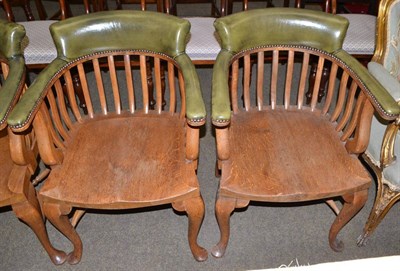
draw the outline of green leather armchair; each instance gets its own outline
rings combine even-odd
[[[346,18],[317,11],[285,8],[273,8],[243,12],[217,19],[214,25],[221,40],[221,49],[213,69],[212,94],[212,120],[215,127],[217,148],[217,168],[220,172],[221,178],[215,208],[221,234],[219,242],[212,250],[214,257],[223,257],[230,235],[229,218],[235,209],[248,206],[251,201],[278,202],[302,202],[318,200],[326,201],[335,211],[337,215],[329,231],[329,244],[334,251],[343,251],[343,243],[337,239],[338,233],[346,224],[365,204],[371,180],[370,175],[357,158],[368,147],[369,133],[374,109],[383,119],[394,120],[399,116],[400,110],[395,100],[357,60],[341,48],[349,24]],[[311,65],[317,63],[316,76],[310,104],[305,103]],[[329,71],[326,96],[319,104],[318,95],[324,68]],[[344,202],[340,212],[334,202],[339,196]],[[258,69],[250,77],[252,65]],[[237,82],[242,78],[243,84]]]
[[[15,132],[28,130],[32,123],[38,137],[39,151],[44,163],[51,167],[51,173],[39,193],[45,216],[74,244],[74,249],[69,255],[68,262],[73,265],[80,261],[82,253],[82,243],[74,228],[86,209],[128,209],[169,204],[176,210],[186,212],[189,219],[188,239],[191,250],[197,261],[207,260],[207,251],[197,244],[197,237],[204,214],[204,204],[201,196],[196,174],[199,151],[199,129],[204,123],[206,114],[198,77],[192,62],[185,52],[185,44],[190,28],[189,21],[168,15],[154,12],[125,10],[93,13],[68,19],[52,25],[50,29],[57,49],[58,57],[43,70],[29,88],[8,119],[9,126]],[[87,115],[79,108],[70,73],[78,74],[87,107]],[[150,109],[147,80],[150,75],[154,78],[156,94],[156,104],[154,110]],[[152,74],[147,72],[150,64],[154,67]],[[72,222],[68,218],[69,213],[73,213]]]

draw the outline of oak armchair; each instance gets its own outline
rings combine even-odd
[[[397,160],[400,155],[400,136],[399,132],[400,118],[390,121],[385,120],[375,114],[372,123],[370,143],[363,157],[375,173],[377,180],[377,192],[374,204],[367,222],[363,233],[358,240],[359,245],[365,245],[369,237],[374,231],[390,209],[400,198],[400,162]],[[398,103],[398,111],[400,107],[400,1],[392,0],[382,0],[378,15],[376,44],[377,45],[373,59],[368,65],[368,69],[387,90]]]
[[[358,159],[358,155],[364,152],[368,144],[371,119],[375,108],[382,118],[390,120],[396,119],[400,112],[397,104],[393,99],[356,59],[343,50],[342,46],[348,24],[345,18],[317,11],[286,8],[274,8],[243,12],[217,19],[215,25],[222,47],[213,69],[212,90],[212,119],[216,133],[217,155],[217,168],[221,174],[215,210],[221,234],[219,243],[211,250],[214,257],[222,257],[226,250],[230,233],[230,216],[235,209],[248,206],[250,201],[281,202],[291,203],[324,200],[338,212],[329,232],[329,244],[334,251],[341,251],[344,245],[336,236],[345,225],[365,204],[371,177]],[[318,63],[312,98],[309,105],[305,103],[305,94],[312,63]],[[323,71],[328,65],[329,69],[327,96],[318,104],[318,91]],[[254,59],[256,70],[250,83],[250,64]],[[344,205],[339,212],[334,201],[341,197]],[[243,86],[237,82],[243,73]],[[258,31],[247,31],[256,25]]]
[[[1,78],[0,97],[0,207],[7,206],[11,206],[16,216],[28,225],[34,232],[54,263],[59,264],[63,263],[66,259],[66,253],[56,250],[50,243],[48,238],[39,204],[36,195],[36,191],[32,183],[32,177],[37,169],[37,156],[38,152],[34,133],[30,131],[23,135],[19,134],[15,134],[7,128],[7,118],[12,110],[25,86],[25,64],[22,50],[21,49],[21,41],[25,36],[25,31],[23,27],[14,23],[0,21],[0,54],[1,70],[2,74]]]
[[[32,124],[36,131],[40,154],[44,162],[51,167],[51,173],[39,192],[39,196],[45,216],[72,242],[74,249],[69,255],[68,262],[73,265],[80,261],[82,253],[82,242],[74,228],[86,209],[98,209],[121,210],[169,204],[176,210],[186,212],[189,219],[188,239],[191,250],[197,261],[204,261],[208,252],[197,244],[197,237],[204,214],[204,204],[201,196],[196,174],[199,151],[199,127],[205,123],[205,108],[196,71],[190,59],[185,52],[185,42],[191,26],[188,21],[169,15],[153,12],[129,10],[100,12],[71,18],[52,25],[51,32],[59,55],[34,81],[9,118],[9,126],[16,132],[26,131]],[[157,104],[154,110],[149,110],[149,101],[146,64],[150,60],[154,65],[153,76],[155,84]],[[72,84],[71,71],[79,75],[87,108],[87,116],[79,109]],[[165,71],[165,93],[162,93],[161,70]],[[67,95],[63,93],[61,81],[67,82]],[[163,108],[161,101],[164,95],[167,103]],[[70,222],[67,215],[72,212],[74,216]]]

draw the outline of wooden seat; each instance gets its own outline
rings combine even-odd
[[[366,201],[371,178],[358,159],[358,155],[364,152],[368,144],[372,116],[375,108],[383,119],[395,119],[400,112],[396,103],[387,91],[371,76],[363,65],[342,49],[348,23],[346,19],[318,11],[287,8],[274,8],[247,11],[217,19],[214,25],[221,39],[222,47],[213,69],[212,94],[212,120],[215,127],[217,148],[217,169],[222,172],[215,207],[215,211],[221,234],[219,243],[211,250],[214,257],[222,257],[226,250],[230,233],[230,216],[235,209],[248,206],[251,201],[280,202],[299,202],[323,200],[334,206],[333,199],[343,198],[343,205],[329,231],[329,244],[334,251],[343,250],[343,243],[337,239],[338,233],[363,206]],[[316,74],[310,104],[306,103],[306,94],[309,84],[308,77],[316,63]],[[319,90],[324,70],[328,70],[327,95],[318,103]],[[258,25],[258,31],[247,31],[252,25]],[[252,65],[256,70],[251,77]]]
[[[34,232],[49,255],[54,264],[62,264],[68,256],[62,251],[57,250],[50,244],[44,224],[42,213],[36,195],[36,191],[31,180],[37,169],[38,151],[34,132],[28,131],[24,135],[12,133],[7,127],[7,118],[21,94],[25,85],[25,65],[23,55],[21,48],[21,42],[25,35],[23,27],[14,23],[8,23],[0,20],[0,31],[2,34],[0,38],[0,55],[1,69],[2,73],[1,78],[2,84],[0,90],[0,207],[7,206],[11,206],[16,216],[29,226]],[[17,257],[23,257],[21,254]]]
[[[37,135],[40,154],[43,160],[52,170],[47,181],[42,187],[39,194],[45,216],[74,244],[74,250],[69,254],[68,263],[75,264],[80,261],[82,253],[82,243],[74,227],[86,209],[127,209],[165,204],[171,204],[174,209],[188,214],[189,222],[188,236],[190,248],[196,260],[203,261],[207,259],[207,251],[197,244],[197,237],[204,215],[204,204],[201,196],[196,174],[199,146],[199,130],[205,121],[205,109],[195,68],[185,52],[185,43],[190,27],[189,21],[157,12],[123,10],[97,13],[75,17],[55,24],[51,27],[56,46],[61,54],[38,76],[16,107],[9,119],[10,126],[13,130],[22,132],[29,128],[32,121]],[[73,86],[71,74],[78,74],[88,114],[84,114],[79,108]],[[149,75],[155,83],[155,108],[151,111],[148,84]],[[152,74],[147,74],[149,64],[154,67]],[[74,216],[70,222],[68,216],[74,209]],[[166,81],[164,86],[161,78],[165,74]],[[62,87],[63,81],[67,88],[65,93]],[[66,108],[69,104],[71,112]]]
[[[234,173],[225,179],[223,174],[220,189],[220,193],[236,196],[250,200],[256,200],[278,202],[304,201],[325,198],[329,198],[352,191],[362,190],[368,188],[370,177],[356,157],[349,156],[344,146],[340,140],[340,135],[335,131],[335,127],[329,120],[327,116],[320,118],[321,112],[317,111],[277,108],[275,110],[238,112],[232,116],[229,134],[230,151],[230,158],[226,165]],[[329,170],[335,163],[335,171]],[[314,174],[317,170],[321,174]],[[285,137],[289,140],[281,140]],[[323,145],[323,152],[320,151]]]
[[[77,207],[94,208],[101,206],[105,208],[122,208],[125,204],[127,208],[144,206],[154,204],[158,205],[180,200],[192,193],[198,195],[198,184],[193,172],[193,164],[187,164],[184,159],[185,155],[183,146],[185,145],[184,120],[174,117],[167,113],[164,117],[157,114],[138,114],[133,117],[128,114],[111,118],[90,119],[75,126],[70,135],[70,139],[65,142],[69,149],[64,158],[62,165],[54,167],[51,175],[40,193],[47,198],[56,200],[61,198]],[[98,188],[94,194],[91,187],[94,182]],[[163,176],[163,182],[153,176]],[[104,149],[112,150],[114,152],[104,153]],[[140,132],[132,133],[132,127]],[[73,169],[77,164],[84,165]],[[96,157],[96,163],[91,162]],[[76,187],[81,187],[77,192]]]

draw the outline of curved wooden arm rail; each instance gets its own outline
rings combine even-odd
[[[21,47],[21,41],[25,36],[25,31],[22,26],[12,23],[0,21],[0,57],[2,76],[2,85],[0,89],[0,207],[7,206],[11,206],[16,216],[28,225],[34,232],[54,263],[59,264],[63,263],[66,259],[66,255],[64,252],[57,250],[50,244],[45,227],[40,207],[36,196],[36,192],[31,182],[31,178],[34,174],[37,168],[37,155],[38,153],[35,134],[30,130],[22,134],[15,134],[8,129],[6,120],[18,99],[25,85],[25,64]]]
[[[14,131],[26,130],[32,122],[37,135],[39,151],[44,162],[53,169],[39,193],[45,216],[74,244],[74,250],[69,254],[68,262],[73,265],[80,261],[82,253],[82,243],[67,216],[74,209],[127,209],[166,204],[171,204],[175,210],[187,212],[189,219],[188,240],[195,259],[203,262],[207,257],[207,251],[197,244],[197,237],[204,214],[204,205],[200,192],[196,174],[199,146],[199,127],[205,122],[205,109],[195,68],[185,52],[185,42],[190,26],[188,21],[160,13],[141,11],[109,11],[75,17],[52,25],[51,30],[58,52],[58,58],[43,71],[29,88],[9,118],[9,123]],[[146,64],[149,60],[154,64],[153,76],[155,84],[157,105],[154,111],[149,109]],[[78,74],[87,107],[88,114],[84,115],[79,108],[72,84],[71,72]],[[161,107],[162,91],[161,80],[162,66],[166,67],[165,72],[167,105]],[[67,95],[62,91],[61,82],[66,82]]]
[[[329,234],[329,242],[332,249],[340,252],[343,248],[343,243],[337,239],[338,232],[364,206],[371,177],[356,156],[364,151],[368,144],[370,125],[374,107],[384,119],[395,119],[400,113],[394,100],[358,61],[341,49],[348,22],[342,17],[306,10],[273,8],[275,9],[256,10],[239,13],[216,20],[215,27],[221,39],[222,48],[214,66],[212,96],[212,117],[216,132],[218,169],[222,172],[215,210],[221,233],[220,240],[211,253],[216,257],[223,257],[229,238],[229,219],[235,208],[244,208],[251,201],[280,202],[298,202],[334,199],[341,196],[345,203],[332,225]],[[309,105],[304,102],[311,65],[318,62],[312,99]],[[330,66],[327,96],[318,104],[318,92],[323,69]],[[251,61],[255,59],[256,77],[250,82]],[[259,31],[247,31],[251,25],[257,25]],[[243,73],[243,86],[237,82]]]

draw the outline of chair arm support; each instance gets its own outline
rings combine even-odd
[[[186,106],[186,117],[189,124],[193,126],[202,126],[205,122],[206,114],[205,105],[203,100],[200,86],[199,79],[194,66],[192,62],[189,57],[185,54],[181,54],[175,58],[178,63],[182,73],[185,80]]]
[[[6,121],[7,117],[10,113],[12,107],[17,101],[20,95],[25,83],[25,64],[23,56],[18,56],[11,59],[9,63],[9,69],[7,79],[5,80],[0,92],[0,130],[6,126]]]
[[[41,103],[46,94],[48,85],[57,73],[66,63],[65,61],[60,59],[56,59],[43,70],[38,76],[32,84],[22,96],[20,100],[14,108],[9,117],[7,121],[11,129],[16,132],[20,132],[26,130],[30,125],[35,115],[38,110]]]
[[[16,134],[11,131],[8,131],[8,134],[10,142],[10,154],[12,159],[15,164],[22,166],[27,166],[33,176],[37,167],[37,146],[33,146],[25,141],[25,134]]]
[[[399,104],[395,101],[391,94],[382,86],[378,80],[372,76],[364,66],[349,54],[343,50],[340,50],[335,53],[336,58],[337,57],[355,73],[364,85],[366,90],[366,94],[368,98],[374,106],[377,111],[381,117],[387,120],[393,120],[397,118],[400,114],[400,108]]]
[[[216,142],[217,156],[219,160],[224,161],[222,160],[227,160],[230,158],[229,139],[229,127],[218,127],[214,130],[216,131]]]
[[[199,155],[199,134],[200,128],[198,127],[193,127],[188,124],[186,126],[186,159],[190,161],[194,161],[198,159]]]
[[[217,57],[213,70],[212,89],[212,121],[215,126],[222,127],[229,125],[230,120],[231,116],[231,110],[229,90],[229,68],[230,62],[232,58],[232,53],[226,50],[222,50]]]
[[[395,148],[395,144],[398,131],[399,133],[400,122],[400,118],[399,118],[394,122],[389,123],[385,131],[385,132],[382,144],[380,156],[380,162],[381,168],[384,168],[392,164],[397,158],[396,159]]]

